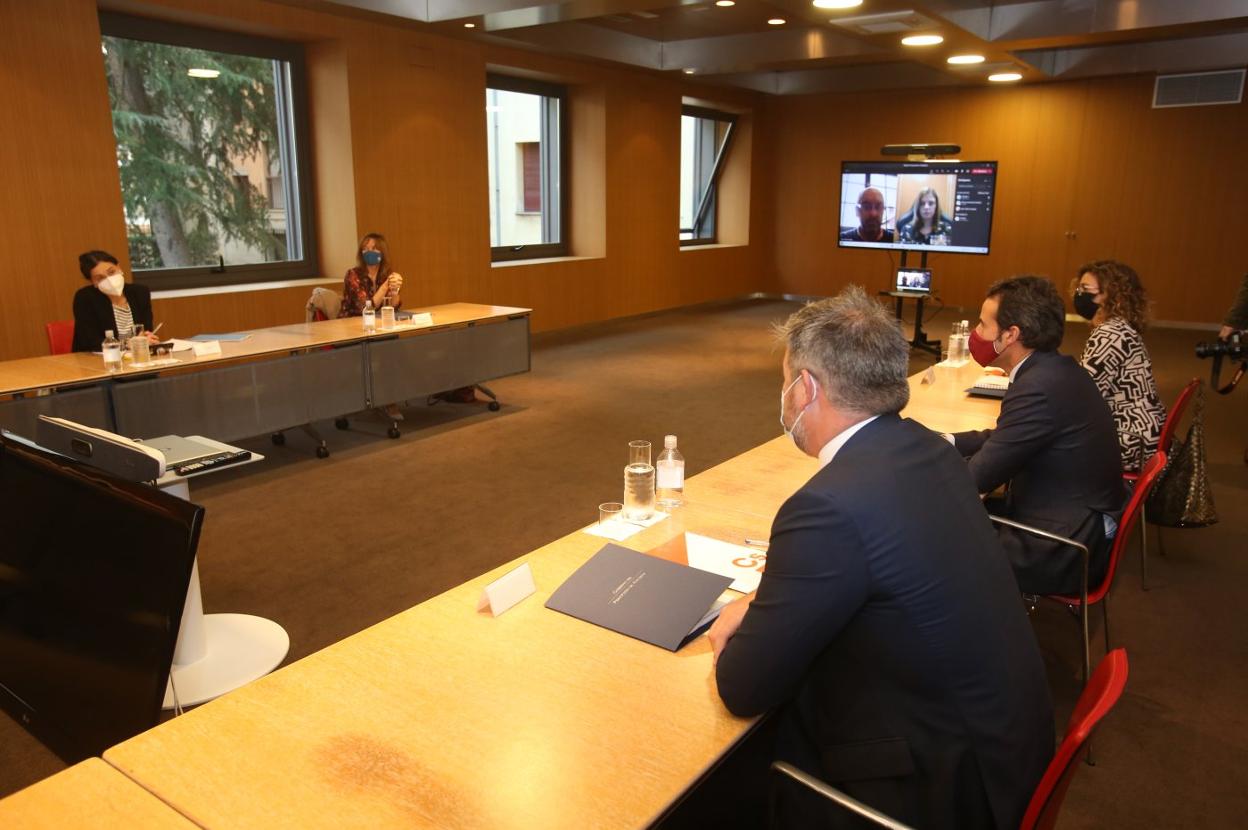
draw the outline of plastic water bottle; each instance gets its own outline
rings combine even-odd
[[[114,336],[114,330],[107,330],[105,339],[102,344],[102,349],[104,365],[106,370],[111,373],[120,371],[122,367],[122,347],[120,342]]]
[[[376,327],[375,312],[371,300],[367,300],[362,315],[364,332],[368,333],[373,333]]]
[[[677,435],[666,435],[664,442],[664,449],[656,460],[656,476],[657,502],[660,508],[668,509],[679,506],[683,503],[684,461],[683,455],[677,450]]]

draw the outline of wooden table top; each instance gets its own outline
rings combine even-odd
[[[530,828],[639,827],[652,821],[748,732],[754,722],[728,714],[716,693],[709,643],[701,637],[675,654],[544,608],[552,591],[607,541],[578,531],[108,750],[106,760],[202,827],[355,827]],[[622,544],[681,560],[686,529],[738,544],[746,538],[766,538],[779,505],[818,469],[783,435],[687,480],[684,507]],[[991,426],[999,402],[966,399],[962,392],[979,370],[942,370],[934,385],[913,378],[913,399],[904,414],[944,430]],[[531,564],[538,592],[496,619],[474,609],[483,586],[522,562]]]
[[[195,830],[194,825],[158,799],[99,758],[91,758],[0,800],[0,826],[10,830],[102,830],[140,828],[155,830]]]
[[[101,356],[89,353],[74,353],[0,362],[0,396],[40,389],[87,384],[110,378],[191,370],[214,364],[322,347],[396,336],[414,336],[436,330],[476,323],[499,321],[513,316],[530,314],[530,309],[469,303],[448,304],[402,310],[418,313],[427,312],[433,316],[433,326],[421,328],[407,327],[365,335],[360,318],[347,318],[306,323],[298,323],[238,333],[250,335],[246,340],[235,342],[220,341],[222,354],[197,358],[189,351],[172,354],[180,363],[149,368],[127,368],[118,374],[110,374],[104,369]]]

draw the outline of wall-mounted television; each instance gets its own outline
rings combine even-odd
[[[50,453],[5,435],[0,438],[0,605],[0,707],[69,764],[90,757],[155,725],[159,721],[204,512],[202,508],[145,484],[129,482],[66,457]]]
[[[848,161],[842,163],[838,243],[840,247],[874,248],[952,253],[988,254],[990,241],[997,169],[996,161],[932,161],[919,162],[877,161]]]

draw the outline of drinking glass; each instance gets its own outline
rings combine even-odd
[[[599,505],[599,524],[603,524],[621,519],[624,506],[621,502],[607,502]]]
[[[129,344],[132,357],[133,364],[145,364],[149,362],[151,358],[150,351],[150,343],[146,336],[141,333],[142,326],[136,327],[136,333],[130,340]]]
[[[390,305],[386,305],[381,308],[381,328],[384,330],[392,330],[395,326],[395,309]]]
[[[651,465],[651,442],[643,440],[629,441],[629,464],[640,464]]]

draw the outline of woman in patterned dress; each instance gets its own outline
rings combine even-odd
[[[1097,260],[1081,267],[1073,284],[1075,310],[1093,324],[1081,360],[1108,403],[1116,423],[1124,471],[1138,471],[1155,451],[1166,414],[1158,393],[1149,355],[1141,335],[1146,325],[1148,301],[1137,274],[1129,265],[1113,260]]]

